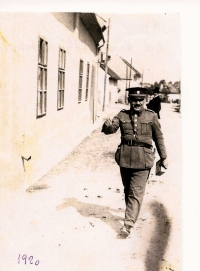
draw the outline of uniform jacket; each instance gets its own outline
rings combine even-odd
[[[147,143],[152,145],[152,140],[154,141],[158,152],[161,158],[166,158],[167,156],[165,147],[164,142],[163,134],[161,130],[161,126],[156,113],[151,110],[143,108],[136,117],[135,113],[131,110],[122,110],[114,117],[110,126],[103,125],[102,130],[106,135],[114,133],[120,128],[121,134],[121,140],[132,140],[138,142],[142,142]],[[120,167],[140,169],[152,168],[154,161],[154,155],[153,150],[148,148],[135,146],[129,146],[126,144],[120,144],[116,153],[115,157],[116,161]],[[136,123],[137,132],[137,136],[135,135],[134,130],[134,123]]]

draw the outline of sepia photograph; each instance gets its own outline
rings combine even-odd
[[[1,114],[0,129],[0,147],[1,151],[0,174],[0,271],[33,270],[52,271],[183,271],[182,240],[182,195],[183,191],[182,170],[182,55],[181,17],[178,11],[137,12],[133,9],[126,13],[108,11],[71,11],[67,9],[58,11],[0,11],[0,110]]]

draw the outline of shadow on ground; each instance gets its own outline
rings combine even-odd
[[[102,155],[105,157],[109,157],[114,159],[115,155],[115,152],[109,151],[111,152],[107,151],[105,153],[104,151]]]
[[[50,187],[44,184],[35,184],[26,189],[27,192],[34,192],[40,190],[47,189]]]
[[[155,223],[156,223],[155,227],[148,249],[148,251],[145,262],[146,271],[159,271],[160,269],[161,262],[164,260],[163,257],[165,253],[167,247],[170,234],[171,227],[169,218],[167,214],[166,210],[164,206],[158,202],[155,201],[150,204],[150,209],[152,213],[152,214],[155,218]]]
[[[115,212],[119,213],[123,211],[122,209],[117,210],[107,207],[89,203],[81,202],[74,198],[67,198],[64,203],[58,206],[57,206],[56,210],[59,211],[70,206],[76,208],[78,212],[82,215],[86,217],[92,217],[100,219],[105,223],[109,225],[116,233],[119,233],[122,226],[123,225],[119,222],[124,220],[125,219],[120,216],[116,216],[111,213],[111,212]]]

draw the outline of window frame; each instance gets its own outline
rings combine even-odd
[[[85,97],[85,101],[88,101],[89,87],[90,72],[90,64],[91,63],[87,62],[87,66],[86,77],[86,86]]]
[[[82,101],[83,87],[83,82],[84,66],[84,60],[82,59],[80,59],[79,64],[79,76],[78,91],[78,103],[79,105]]]
[[[47,87],[48,67],[48,43],[46,39],[44,37],[40,36],[38,38],[38,55],[37,74],[37,111],[36,113],[38,118],[45,116],[47,113],[47,92],[48,88]],[[42,46],[41,44],[42,42]]]
[[[65,80],[66,62],[66,50],[60,46],[59,48],[58,65],[58,82],[57,99],[57,110],[60,110],[64,108],[64,104],[65,86]]]

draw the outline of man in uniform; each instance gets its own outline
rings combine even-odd
[[[165,148],[163,134],[161,130],[161,126],[156,113],[148,109],[144,108],[147,89],[138,87],[136,88],[130,88],[126,90],[129,92],[128,99],[130,106],[130,110],[121,110],[112,120],[108,119],[104,122],[102,130],[106,135],[114,133],[120,128],[121,134],[121,144],[119,145],[115,155],[115,159],[119,166],[123,185],[124,186],[125,200],[126,205],[124,225],[120,233],[128,237],[138,217],[142,202],[148,177],[151,169],[154,163],[154,153],[152,149],[152,139],[154,142],[160,158],[160,165],[166,168],[168,166],[166,150]]]

